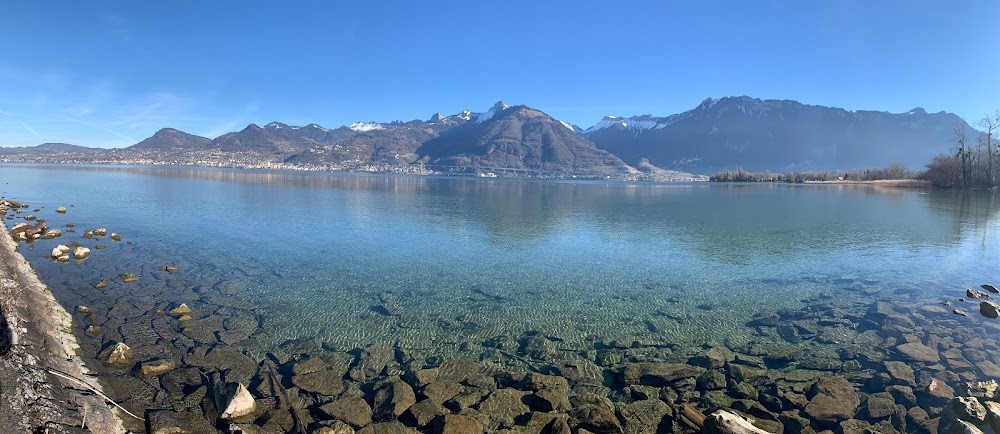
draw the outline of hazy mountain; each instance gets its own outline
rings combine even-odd
[[[929,113],[920,108],[901,114],[872,111],[850,111],[839,108],[808,105],[788,100],[763,100],[742,96],[706,100],[693,110],[667,117],[635,116],[629,118],[607,117],[582,133],[600,147],[637,166],[643,158],[657,167],[706,173],[725,168],[734,169],[739,166],[749,170],[769,169],[776,171],[845,169],[887,166],[891,160],[900,160],[910,168],[919,169],[936,155],[949,150],[953,124],[959,122],[971,130],[957,115],[943,112]]]
[[[171,128],[163,128],[150,137],[130,147],[130,149],[151,149],[168,150],[191,149],[203,149],[209,147],[211,140],[207,138],[190,134]]]
[[[559,121],[540,111],[524,106],[508,106],[499,101],[488,112],[470,115],[470,121],[445,131],[439,137],[429,140],[417,149],[417,154],[431,166],[453,167],[479,170],[508,169],[570,173],[616,174],[632,171],[622,160],[607,152],[599,149],[591,141],[576,133],[571,125]]]
[[[104,149],[79,146],[65,143],[44,143],[36,146],[26,147],[16,147],[6,148],[0,147],[0,153],[8,155],[17,154],[30,154],[43,155],[56,154],[79,153],[91,153],[104,151]]]

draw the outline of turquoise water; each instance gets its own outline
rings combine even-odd
[[[476,353],[468,344],[537,332],[558,340],[563,351],[586,350],[592,341],[653,341],[693,347],[709,341],[739,344],[751,336],[746,323],[754,314],[805,308],[819,300],[858,310],[883,299],[934,304],[983,283],[1000,281],[996,265],[1000,255],[999,197],[994,193],[884,189],[867,186],[668,184],[494,180],[255,171],[166,167],[0,166],[0,195],[29,203],[54,228],[73,222],[76,232],[21,250],[68,309],[82,303],[108,312],[101,341],[147,341],[147,354],[183,352],[190,342],[164,342],[152,313],[185,302],[195,309],[193,325],[247,333],[228,339],[233,346],[265,351],[287,340],[318,337],[329,347],[344,350],[382,343],[442,354]],[[54,245],[78,241],[94,250],[83,263],[57,263],[46,257]],[[79,239],[84,230],[102,227],[122,235],[123,241]],[[127,285],[114,277],[126,271],[140,275],[140,283]],[[194,341],[207,345],[217,336],[191,333]],[[111,279],[106,289],[93,288],[102,277]],[[177,273],[159,270],[167,264],[179,266]],[[70,210],[63,216],[53,212],[61,204]]]

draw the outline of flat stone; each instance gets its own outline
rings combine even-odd
[[[398,421],[389,421],[369,425],[357,431],[357,434],[421,434],[416,430],[406,426],[402,423]]]
[[[613,410],[607,406],[602,404],[594,404],[573,408],[570,412],[570,417],[578,422],[576,425],[581,431],[586,430],[590,432],[604,434],[624,434],[624,430],[619,420],[617,419]]]
[[[616,406],[623,425],[624,432],[629,433],[653,433],[658,432],[658,428],[664,423],[664,417],[672,414],[670,407],[665,403],[658,399],[647,399],[628,404],[620,403]]]
[[[200,411],[196,412],[177,412],[161,410],[149,413],[148,419],[150,430],[150,434],[200,434],[216,432],[214,426],[204,417]]]
[[[464,387],[457,383],[441,381],[433,381],[425,386],[421,391],[422,395],[438,404],[442,404],[453,398],[463,391]]]
[[[883,364],[890,376],[896,384],[908,385],[913,387],[916,383],[914,372],[912,367],[905,363],[896,361],[885,361]]]
[[[719,346],[714,346],[701,352],[695,356],[691,357],[688,361],[689,364],[709,369],[715,369],[723,367],[727,363],[731,362],[735,360],[735,356],[733,352],[727,348]]]
[[[314,431],[312,431],[312,434],[355,434],[355,430],[349,425],[343,422],[339,421],[334,421],[333,423],[327,426],[323,426],[318,428]]]
[[[917,362],[932,363],[936,363],[940,361],[940,354],[935,350],[918,342],[912,342],[900,345],[896,347],[896,350],[900,352],[906,359]]]
[[[371,423],[373,414],[372,409],[365,400],[359,397],[347,397],[322,405],[319,409],[324,413],[335,419],[349,424],[357,428],[363,427]]]
[[[955,393],[954,389],[945,383],[937,379],[932,379],[928,385],[922,389],[921,397],[927,399],[933,405],[943,405],[951,401],[955,397]]]
[[[170,315],[178,317],[188,314],[192,313],[192,309],[184,303],[182,303],[176,307],[168,312]]]
[[[882,392],[870,396],[866,404],[867,412],[869,417],[875,419],[881,419],[889,417],[896,413],[896,404],[891,394],[886,392]]]
[[[140,365],[140,373],[145,376],[154,376],[166,373],[176,368],[176,365],[173,361],[165,359],[152,360],[154,361],[145,362]]]
[[[446,410],[441,405],[434,402],[429,399],[424,399],[410,406],[407,411],[413,417],[416,422],[418,427],[423,427],[431,423],[435,417],[445,414]]]
[[[684,364],[660,363],[631,363],[626,365],[624,372],[624,379],[626,384],[635,385],[644,385],[660,387],[666,386],[675,381],[685,378],[694,378],[707,371],[703,368]]]
[[[835,424],[853,417],[860,403],[860,399],[854,387],[843,377],[835,376],[822,379],[815,384],[812,390],[814,396],[806,406],[805,411],[808,415],[821,424]]]
[[[398,417],[402,414],[411,406],[416,403],[416,398],[412,388],[402,380],[397,378],[390,381],[376,392],[374,400],[374,419],[381,421],[386,421],[394,419]]]
[[[521,415],[529,413],[531,408],[524,404],[523,399],[529,392],[508,388],[504,388],[495,391],[479,404],[478,410],[490,417],[491,423],[489,429],[494,430],[499,427],[502,428],[508,428],[514,426],[514,419]]]
[[[329,396],[333,396],[338,395],[344,391],[343,375],[331,369],[324,369],[301,375],[292,375],[292,383],[303,390]]]

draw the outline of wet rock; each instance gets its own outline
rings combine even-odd
[[[106,228],[98,228],[100,229],[96,229],[93,231],[93,235],[98,236],[104,236],[108,233],[107,232]]]
[[[831,357],[811,356],[807,356],[798,361],[798,368],[817,370],[834,371],[838,371],[842,368],[843,364],[840,360]]]
[[[986,421],[995,432],[1000,433],[1000,402],[988,401],[984,401],[984,406],[987,412]]]
[[[355,434],[355,429],[343,422],[339,421],[334,421],[333,423],[326,426],[322,426],[313,431],[312,434]]]
[[[29,221],[31,221],[36,220],[36,216],[32,215],[28,215],[24,217],[24,220]]]
[[[373,345],[362,350],[357,368],[351,374],[352,378],[358,381],[362,381],[380,376],[386,369],[391,364],[395,363],[395,350],[391,347],[383,345]]]
[[[363,427],[371,423],[373,415],[373,410],[364,399],[357,397],[346,397],[320,406],[320,411],[335,419],[345,422],[357,428]]]
[[[997,395],[998,383],[994,380],[990,380],[988,381],[980,381],[967,383],[966,387],[967,395],[985,400],[993,399]]]
[[[445,414],[447,411],[439,404],[435,403],[429,399],[423,399],[410,406],[407,411],[413,418],[416,422],[418,427],[423,427],[428,425],[438,416]]]
[[[882,419],[890,417],[896,413],[896,404],[891,394],[887,392],[880,392],[872,395],[868,398],[865,407],[868,417],[872,419]]]
[[[966,296],[971,299],[988,300],[992,300],[991,296],[981,291],[973,289],[967,289]]]
[[[293,375],[291,380],[294,385],[306,391],[328,396],[337,396],[345,390],[343,379],[343,372],[325,368],[302,374]]]
[[[534,336],[526,339],[522,350],[524,354],[533,359],[538,360],[551,360],[555,358],[557,353],[553,343],[544,337],[540,336]]]
[[[116,233],[112,233],[110,237],[113,241],[121,241],[121,237],[120,235]]]
[[[914,407],[907,410],[907,419],[908,426],[917,427],[921,428],[925,433],[936,433],[938,430],[938,426],[940,419],[938,418],[931,419],[926,411],[920,407]],[[913,432],[921,432],[915,429],[914,428]]]
[[[1000,289],[999,289],[993,285],[989,284],[984,284],[980,286],[982,288],[988,292],[993,293],[1000,293]]]
[[[176,307],[168,312],[170,315],[178,317],[192,313],[192,309],[184,303],[182,303]]]
[[[100,333],[101,333],[102,330],[100,326],[90,325],[85,329],[85,333],[89,335],[90,336],[94,336]]]
[[[220,410],[220,418],[229,421],[241,419],[254,414],[257,407],[254,398],[242,383],[229,383],[227,384],[221,384],[216,387],[216,400],[217,406]]]
[[[199,434],[216,432],[214,426],[199,412],[177,412],[162,410],[152,412],[148,414],[148,423],[150,430],[150,434]]]
[[[96,250],[101,250],[107,248],[107,245],[105,244],[99,244],[95,245],[95,247]]]
[[[58,258],[62,256],[66,255],[72,250],[68,246],[60,244],[53,248],[50,255],[53,258]]]
[[[137,275],[132,273],[121,273],[121,278],[124,283],[135,283],[139,281],[139,279]]]
[[[463,391],[463,386],[457,383],[441,381],[434,381],[424,387],[421,392],[423,396],[438,404],[442,404],[456,396]]]
[[[952,312],[953,314],[965,317],[969,316],[968,315],[968,313],[963,310],[959,309],[953,309]]]
[[[504,388],[495,391],[479,404],[478,409],[481,412],[489,416],[491,422],[488,428],[492,430],[499,428],[508,428],[514,426],[514,419],[529,412],[530,408],[523,402],[524,398],[530,393],[510,388]]]
[[[124,343],[118,342],[101,352],[98,356],[99,358],[104,360],[104,364],[110,366],[132,366],[133,350]]]
[[[696,380],[696,390],[716,390],[723,389],[727,386],[726,377],[722,374],[714,370],[712,371],[708,371],[698,376]]]
[[[624,372],[624,380],[626,384],[635,385],[645,385],[658,387],[662,387],[681,379],[688,378],[694,378],[700,375],[706,371],[704,368],[692,366],[685,364],[659,363],[631,363],[626,365]]]
[[[955,396],[954,389],[945,383],[937,379],[933,379],[921,390],[920,399],[934,406],[943,406],[952,400]]]
[[[991,378],[1000,378],[1000,366],[998,366],[994,363],[988,360],[977,361],[976,366],[980,371],[984,377]]]
[[[860,398],[853,386],[843,377],[835,376],[820,380],[813,387],[811,391],[813,396],[805,407],[805,411],[808,415],[821,424],[830,425],[852,418],[860,404]]]
[[[175,266],[167,265],[163,265],[159,267],[161,269],[160,270],[168,272],[173,272],[177,270],[177,267]]]
[[[569,407],[568,395],[569,389],[569,384],[565,378],[531,373],[525,377],[524,383],[524,387],[528,390],[534,391],[534,398],[532,404],[536,411],[548,412],[551,411],[566,411]]]
[[[374,419],[380,421],[385,421],[395,419],[405,412],[409,407],[416,403],[416,397],[411,387],[403,381],[397,378],[388,382],[376,392],[374,399]]]
[[[735,356],[733,352],[727,348],[719,346],[714,346],[699,353],[688,360],[689,364],[702,367],[708,369],[715,369],[723,367],[727,363],[731,362],[735,360]]]
[[[93,309],[83,305],[80,305],[76,307],[76,311],[79,313],[87,315],[90,314],[96,313],[97,312]]]
[[[91,231],[88,230],[83,233],[82,238],[87,239],[92,239],[93,237],[94,236],[92,231]]]
[[[42,239],[51,239],[59,237],[63,234],[62,233],[61,231],[57,229],[50,229],[46,231],[45,231],[43,235],[42,234]]]
[[[980,303],[980,312],[982,316],[989,318],[996,318],[1000,317],[1000,306],[996,302],[984,301]]]
[[[943,432],[945,434],[984,434],[984,432],[973,424],[962,420],[955,420],[947,426]]]
[[[176,366],[173,361],[165,359],[158,359],[140,364],[140,373],[144,376],[152,376],[161,375],[170,371],[176,368]]]
[[[480,402],[486,396],[490,393],[490,391],[479,388],[470,387],[462,391],[446,402],[446,405],[450,408],[456,411],[461,411],[474,406]]]
[[[102,289],[106,287],[108,283],[108,279],[104,278],[103,277],[95,286],[95,288],[100,289]]]
[[[23,242],[30,242],[41,238],[43,233],[47,230],[47,223],[43,220],[38,220],[34,225],[22,224],[15,225],[10,232],[14,241]]]
[[[705,418],[704,426],[701,432],[705,434],[772,434],[767,431],[758,428],[742,417],[724,410],[718,410]]]
[[[669,405],[658,399],[650,399],[633,402],[629,404],[622,403],[618,403],[616,407],[622,423],[624,432],[628,434],[649,434],[666,431],[671,423],[670,417],[666,417],[672,414]]]
[[[915,375],[913,369],[906,363],[895,361],[887,361],[882,363],[894,383],[903,385],[912,386],[916,385]]]
[[[987,410],[976,398],[968,397],[959,397],[952,400],[951,404],[951,408],[960,419],[977,424],[983,424],[986,420],[987,414]]]
[[[73,254],[75,259],[85,259],[90,256],[91,250],[88,248],[84,247],[80,246],[82,247],[76,247]]]
[[[581,431],[586,430],[595,434],[624,434],[624,429],[612,410],[608,407],[600,404],[594,405],[587,405],[575,408],[571,410],[570,415],[571,419],[576,422],[575,424]]]
[[[749,352],[751,355],[763,357],[765,362],[774,365],[782,365],[790,363],[801,358],[803,354],[803,350],[798,346],[784,343],[772,342],[761,342],[753,345]]]
[[[937,350],[931,348],[918,342],[912,342],[898,345],[895,349],[900,352],[906,359],[917,362],[932,363],[936,363],[940,361],[940,356]]]
[[[67,209],[63,206],[59,206],[55,211],[56,213],[65,214],[67,211]]]
[[[387,422],[383,422],[369,425],[362,429],[357,431],[357,434],[420,434],[419,432],[412,428],[406,426],[402,423],[398,421],[391,421]]]
[[[483,424],[477,420],[473,418],[461,415],[448,414],[438,420],[434,428],[434,434],[482,434],[484,430]]]

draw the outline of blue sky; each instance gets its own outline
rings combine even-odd
[[[103,147],[129,146],[167,126],[210,137],[275,120],[300,125],[314,122],[331,128],[360,120],[426,119],[436,112],[485,111],[497,100],[539,108],[560,119],[587,127],[605,115],[672,114],[693,108],[705,98],[737,95],[796,100],[811,104],[903,112],[915,107],[956,112],[971,122],[1000,108],[1000,2],[992,0],[950,2],[914,1],[549,2],[545,1],[461,2],[364,1],[280,2],[226,1],[114,2],[76,1],[6,2],[0,9],[0,146],[27,146],[52,141]]]

